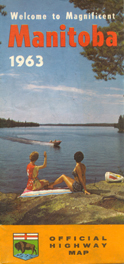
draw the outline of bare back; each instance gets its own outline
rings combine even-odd
[[[86,184],[86,180],[85,175],[86,169],[85,165],[81,163],[77,163],[74,169],[73,174],[76,181],[82,183],[82,181],[83,179],[83,183]]]

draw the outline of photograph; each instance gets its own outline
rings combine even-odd
[[[55,264],[111,264],[124,263],[123,247],[124,243],[123,235],[124,231],[124,76],[124,71],[123,0],[39,0],[0,0],[0,121],[0,232],[1,258],[0,263],[15,264],[19,262],[29,261],[30,263]]]

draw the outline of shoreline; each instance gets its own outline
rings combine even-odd
[[[113,127],[117,124],[113,123],[91,123],[87,124],[40,124],[40,126],[94,126],[97,127],[95,126],[102,127]]]

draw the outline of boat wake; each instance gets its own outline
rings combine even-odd
[[[0,135],[0,139],[1,138],[5,140],[9,140],[15,142],[26,144],[32,144],[43,145],[54,146],[54,143],[46,142],[42,141],[32,140],[24,138],[12,137],[1,137]]]

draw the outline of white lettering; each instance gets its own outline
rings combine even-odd
[[[73,16],[72,12],[68,13],[70,12],[66,12],[66,19],[73,19]]]
[[[35,19],[35,15],[31,15],[31,19],[34,20]]]
[[[22,20],[23,19],[23,15],[19,15],[19,19]]]
[[[18,12],[14,13],[16,12],[11,13],[13,12],[10,12],[12,21],[13,19],[17,20],[18,16]]]

